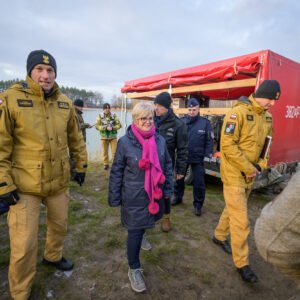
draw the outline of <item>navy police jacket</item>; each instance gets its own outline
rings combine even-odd
[[[187,116],[182,118],[183,122],[187,125],[188,133],[188,163],[203,163],[204,157],[211,157],[213,153],[213,134],[210,122],[209,120],[205,118],[198,115],[199,116],[193,117]]]
[[[154,227],[156,221],[162,216],[164,209],[164,200],[157,200],[160,207],[158,215],[151,215],[148,210],[149,198],[144,188],[145,171],[139,168],[138,163],[142,156],[142,147],[133,133],[130,125],[125,135],[119,139],[116,152],[109,179],[109,191],[108,200],[110,206],[117,206],[121,205],[121,217],[122,225],[128,229],[145,229]],[[156,132],[155,137],[157,146],[157,150],[161,167],[166,179],[165,183],[161,186],[163,193],[163,197],[171,197],[173,191],[172,168],[172,162],[168,152],[164,138]]]

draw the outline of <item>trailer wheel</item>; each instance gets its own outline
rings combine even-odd
[[[186,173],[184,181],[186,182],[184,183],[189,185],[193,183],[193,175],[192,171],[191,166],[189,166]]]

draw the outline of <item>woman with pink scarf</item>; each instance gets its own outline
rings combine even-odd
[[[163,199],[171,197],[173,191],[172,170],[172,163],[167,150],[164,138],[156,132],[154,124],[154,108],[153,104],[144,102],[139,102],[134,108],[132,112],[133,123],[128,129],[125,135],[118,142],[117,148],[109,179],[109,202],[110,206],[117,206],[121,205],[121,220],[124,227],[128,230],[127,249],[127,253],[129,268],[128,275],[132,289],[136,292],[142,292],[146,290],[146,286],[139,258],[142,240],[146,229],[151,228],[155,226],[155,222],[161,218],[164,210],[164,203]]]

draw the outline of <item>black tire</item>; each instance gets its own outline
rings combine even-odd
[[[189,185],[193,183],[193,174],[191,166],[189,166],[186,173],[184,181],[185,181],[185,184]]]

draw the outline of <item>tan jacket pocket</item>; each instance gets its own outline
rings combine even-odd
[[[42,162],[40,161],[33,161],[23,160],[16,162],[12,162],[12,175],[14,183],[17,187],[17,188],[20,192],[29,193],[40,193],[41,191],[41,180],[42,166]]]

